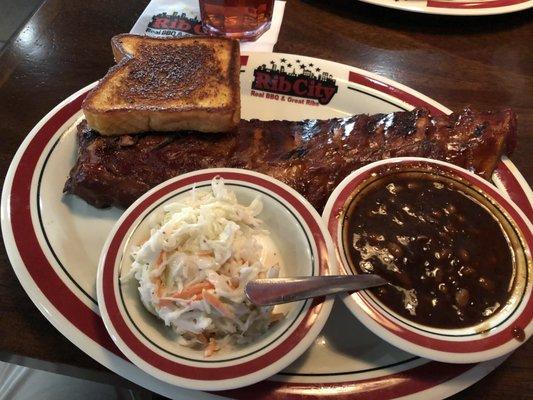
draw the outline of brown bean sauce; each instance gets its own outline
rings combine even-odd
[[[498,222],[484,207],[449,183],[428,178],[403,176],[399,174],[392,174],[382,178],[366,191],[355,198],[345,218],[345,238],[351,262],[357,273],[376,273],[389,280],[390,285],[370,289],[381,302],[395,312],[412,321],[430,326],[446,328],[457,328],[475,325],[487,319],[504,306],[510,295],[513,277],[513,259],[506,235]]]
[[[514,327],[512,330],[512,334],[515,339],[521,342],[525,341],[525,332],[522,328],[518,327]]]

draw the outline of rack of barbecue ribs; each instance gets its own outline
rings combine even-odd
[[[113,206],[126,207],[151,188],[164,181],[178,175],[203,168],[224,167],[244,168],[267,174],[284,182],[298,191],[321,211],[328,197],[339,182],[352,171],[374,161],[392,157],[413,156],[443,160],[468,169],[489,180],[502,154],[510,154],[516,144],[516,115],[510,110],[478,112],[467,109],[448,115],[433,116],[425,109],[414,109],[414,111],[372,115],[361,115],[323,120],[279,121],[242,120],[236,129],[228,133],[207,133],[180,132],[169,134],[148,133],[134,136],[125,135],[113,137],[103,136],[88,128],[84,120],[78,126],[78,155],[63,192],[76,195],[98,208]]]

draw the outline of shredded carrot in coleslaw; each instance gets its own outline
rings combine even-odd
[[[246,343],[264,333],[271,324],[284,317],[272,311],[272,307],[256,307],[245,298],[244,289],[246,283],[256,278],[277,277],[279,273],[278,265],[266,266],[261,262],[262,247],[255,236],[266,231],[260,228],[261,222],[257,217],[262,209],[262,201],[257,197],[248,207],[239,204],[234,193],[226,188],[221,178],[214,178],[209,192],[193,189],[185,200],[165,205],[163,219],[152,228],[150,237],[132,253],[133,264],[130,271],[120,279],[124,282],[134,277],[139,283],[140,298],[147,309],[163,320],[167,326],[172,326],[180,336],[180,344],[191,347],[196,346],[203,348],[205,357],[213,355],[229,337],[239,343]]]

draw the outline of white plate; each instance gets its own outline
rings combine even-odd
[[[119,209],[97,210],[75,196],[62,197],[62,188],[76,156],[75,122],[81,118],[81,102],[92,84],[66,99],[41,120],[25,139],[14,158],[5,180],[2,198],[2,232],[11,263],[23,287],[36,305],[57,329],[83,351],[116,373],[146,388],[173,398],[214,398],[212,394],[183,390],[153,378],[126,360],[110,339],[99,316],[95,298],[95,281],[98,258],[106,237],[122,213]],[[356,392],[369,398],[391,399],[404,396],[444,398],[474,383],[501,363],[502,359],[475,365],[459,365],[431,362],[401,351],[379,339],[355,320],[342,304],[336,304],[322,333],[304,355],[281,373],[272,378],[249,387],[216,394],[240,398],[292,398],[300,396],[316,397],[320,394],[336,393],[348,398]],[[389,112],[423,106],[435,113],[451,112],[447,108],[413,90],[392,81],[352,67],[328,61],[299,56],[270,53],[254,53],[242,58],[241,89],[243,118],[281,119],[324,118],[360,113]],[[326,81],[331,77],[338,90],[327,105],[318,105],[317,101],[296,96],[276,95],[255,91],[253,97],[251,87],[255,70],[264,64],[304,74],[317,73]],[[498,187],[507,192],[527,215],[531,215],[530,188],[510,161],[504,160],[492,177]]]
[[[385,7],[407,11],[422,13],[442,15],[469,16],[473,16],[492,15],[509,13],[528,9],[533,7],[533,1],[529,0],[480,0],[476,1],[458,0],[359,0],[364,2]]]

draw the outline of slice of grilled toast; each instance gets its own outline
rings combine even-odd
[[[104,135],[130,134],[151,131],[168,131],[191,130],[203,132],[225,132],[236,126],[240,119],[240,86],[239,82],[240,60],[239,43],[226,38],[192,37],[163,39],[127,34],[112,37],[112,48],[117,63],[88,95],[84,101],[82,107],[89,126]]]

